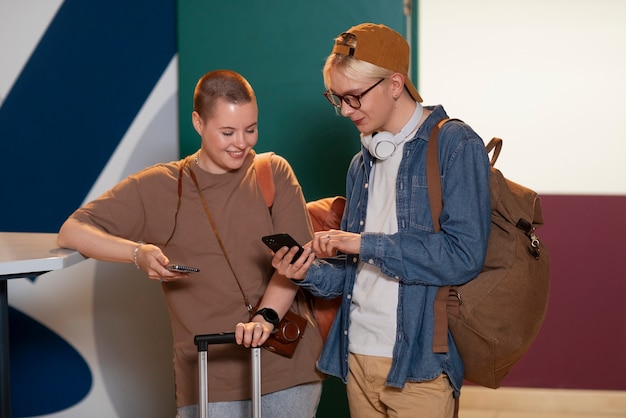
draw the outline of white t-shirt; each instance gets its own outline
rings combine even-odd
[[[350,318],[351,322],[349,330],[350,351],[357,354],[388,357],[392,357],[396,334],[396,328],[398,293],[398,281],[392,277],[383,274],[378,267],[368,264],[366,260],[361,260],[358,267],[355,285],[353,292]],[[404,141],[392,156],[385,160],[376,160],[370,174],[369,192],[365,232],[382,232],[388,234],[397,233],[396,198],[396,179],[403,152]]]

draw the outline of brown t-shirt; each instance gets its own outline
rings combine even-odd
[[[233,331],[236,323],[249,321],[249,314],[245,307],[242,294],[221,250],[188,170],[195,172],[201,192],[215,221],[217,229],[239,281],[251,304],[256,305],[260,300],[273,272],[270,253],[261,241],[262,236],[277,233],[288,233],[301,243],[309,242],[313,234],[301,188],[292,169],[285,159],[275,154],[272,158],[272,168],[276,190],[275,200],[270,214],[263,200],[252,163],[255,154],[251,151],[241,169],[219,175],[211,174],[202,170],[189,158],[180,161],[155,165],[128,177],[96,200],[77,210],[71,217],[101,228],[114,235],[159,246],[173,263],[198,267],[201,272],[190,274],[189,279],[162,284],[168,307],[172,328],[177,406],[183,406],[198,403],[198,384],[197,349],[193,340],[195,335]],[[323,343],[303,297],[291,308],[311,319],[293,358],[289,359],[262,349],[262,392],[267,393],[323,379],[314,367]],[[246,399],[250,397],[251,368],[249,350],[233,344],[209,346],[208,356],[209,400],[214,402]],[[182,195],[178,209],[178,177],[182,165]]]

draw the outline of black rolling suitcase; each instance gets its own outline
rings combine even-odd
[[[199,335],[194,336],[194,342],[197,347],[198,354],[199,376],[199,418],[208,418],[207,395],[208,391],[207,368],[207,353],[209,345],[235,343],[235,332],[226,333]],[[252,418],[261,418],[261,356],[260,347],[250,349],[251,353],[252,371]]]

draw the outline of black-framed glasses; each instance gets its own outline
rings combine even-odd
[[[361,93],[357,95],[347,94],[343,96],[339,95],[335,93],[330,90],[324,91],[324,95],[333,106],[340,109],[342,105],[342,101],[354,109],[359,109],[361,105],[360,99],[366,94],[380,84],[386,78],[381,78],[380,80],[370,87]]]

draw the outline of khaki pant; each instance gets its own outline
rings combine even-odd
[[[349,371],[347,387],[346,386],[351,418],[381,418],[385,417],[402,418],[452,418],[454,414],[455,404],[452,387],[447,376],[443,374],[431,381],[419,382],[406,382],[403,389],[385,386],[386,379],[391,366],[392,358],[367,356],[350,353],[349,358]]]

